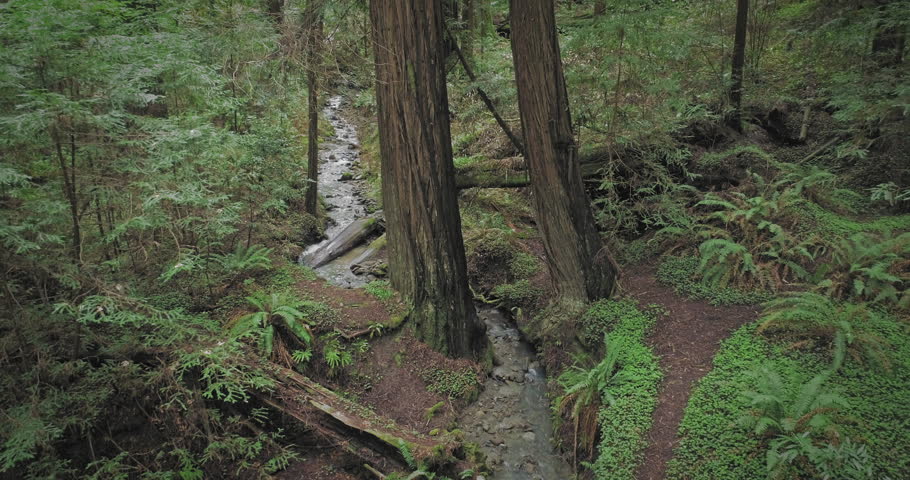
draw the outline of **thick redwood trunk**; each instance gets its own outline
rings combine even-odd
[[[537,222],[543,238],[550,274],[562,299],[586,301],[611,294],[617,272],[596,228],[589,201],[584,191],[571,120],[556,31],[553,0],[511,0],[511,38],[521,116],[529,171],[537,215]]]
[[[307,54],[308,120],[308,178],[304,204],[305,211],[313,215],[317,215],[318,197],[318,152],[319,148],[318,131],[319,104],[318,99],[318,65],[319,53],[318,48],[321,37],[321,0],[310,1],[305,16],[305,26],[308,30],[306,50]]]
[[[745,60],[746,34],[748,23],[749,0],[737,0],[737,13],[731,76],[732,82],[730,93],[730,99],[732,111],[729,117],[729,126],[742,133],[742,115],[741,105],[743,85],[743,71]]]
[[[376,89],[382,164],[381,169],[383,202],[386,219],[391,283],[413,306],[412,318],[419,337],[436,349],[450,355],[464,355],[477,351],[483,339],[467,284],[466,264],[454,178],[444,66],[443,29],[443,10],[440,0],[372,0],[371,5],[376,73]]]

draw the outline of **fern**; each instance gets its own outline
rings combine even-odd
[[[793,340],[793,346],[803,348],[813,348],[831,346],[836,350],[840,341],[843,343],[851,357],[858,360],[868,360],[874,364],[887,368],[890,364],[886,351],[887,345],[884,339],[872,334],[864,333],[863,324],[873,314],[865,304],[837,303],[827,296],[809,292],[802,292],[784,296],[766,303],[756,333],[783,337]]]
[[[836,244],[833,249],[831,263],[820,268],[814,275],[819,287],[834,296],[869,301],[896,306],[900,308],[910,308],[910,292],[906,291],[910,283],[910,232],[895,236],[890,231],[879,234],[867,233],[858,233]]]
[[[267,270],[271,268],[271,260],[268,256],[272,253],[272,249],[264,247],[260,245],[252,245],[248,249],[238,244],[233,252],[225,255],[216,254],[212,255],[213,260],[215,261],[228,272],[237,275],[254,270]]]
[[[587,451],[591,451],[596,438],[597,422],[597,413],[601,405],[612,405],[615,401],[610,389],[629,380],[628,375],[620,364],[621,344],[620,340],[612,340],[606,333],[604,337],[605,353],[604,358],[594,366],[588,369],[579,366],[583,358],[576,357],[573,365],[559,376],[558,381],[564,392],[555,400],[555,407],[560,419],[567,414],[573,421],[576,440],[574,448],[577,448],[579,434],[583,445]]]
[[[301,301],[279,294],[266,295],[262,293],[247,297],[247,301],[257,310],[240,318],[232,330],[232,335],[239,338],[248,337],[254,337],[263,356],[267,358],[279,358],[287,363],[291,360],[286,351],[285,344],[289,341],[301,342],[306,345],[310,345],[313,340],[313,335],[305,314],[298,309]]]
[[[836,427],[834,413],[849,405],[842,396],[825,391],[823,386],[833,371],[829,370],[817,375],[797,389],[795,395],[780,375],[764,367],[753,373],[756,383],[756,390],[744,390],[741,394],[751,411],[739,419],[739,425],[750,430],[754,435],[786,435],[806,433],[818,435],[832,432]]]

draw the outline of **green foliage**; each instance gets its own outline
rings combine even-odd
[[[818,287],[835,296],[895,305],[904,308],[910,307],[910,296],[906,288],[910,283],[910,273],[907,268],[910,263],[910,232],[894,236],[889,230],[881,234],[867,233],[857,233],[835,244],[832,248],[831,262],[819,268],[815,275],[819,279]]]
[[[718,287],[712,286],[700,280],[699,266],[701,262],[698,257],[690,256],[668,256],[659,264],[656,276],[661,283],[672,286],[677,293],[691,298],[706,300],[713,305],[749,305],[762,303],[770,298],[770,294],[761,290],[744,290],[733,287]]]
[[[267,270],[271,268],[271,260],[269,256],[273,250],[259,245],[254,245],[246,248],[238,244],[233,252],[225,255],[214,254],[213,257],[226,271],[235,275],[252,270]]]
[[[742,392],[750,409],[750,413],[740,418],[739,424],[757,436],[774,435],[787,436],[806,433],[822,435],[836,436],[835,414],[841,409],[848,408],[848,404],[840,395],[824,391],[824,384],[831,372],[824,372],[814,377],[808,382],[795,389],[789,386],[779,374],[764,367],[753,374],[755,379],[755,389]]]
[[[421,377],[427,383],[427,390],[436,393],[452,398],[461,398],[472,399],[479,393],[480,383],[476,372],[470,368],[466,368],[459,371],[450,370],[439,368],[432,368],[421,373]]]
[[[391,300],[395,294],[387,280],[374,280],[364,286],[364,290],[381,301],[385,302]]]
[[[801,292],[777,298],[766,303],[756,333],[787,338],[794,340],[793,345],[804,348],[820,349],[826,346],[838,347],[838,340],[849,346],[852,356],[858,359],[866,358],[876,364],[885,366],[890,365],[886,354],[887,346],[880,337],[867,333],[864,325],[874,313],[863,304],[836,303],[826,296],[808,292]]]
[[[750,407],[742,394],[742,385],[756,385],[751,373],[765,368],[785,379],[787,398],[796,398],[799,394],[798,388],[809,383],[814,376],[831,368],[831,363],[827,354],[821,356],[811,351],[793,351],[781,344],[765,342],[761,336],[754,335],[757,323],[741,328],[725,341],[715,359],[712,371],[700,381],[690,398],[680,429],[681,442],[670,465],[668,478],[702,480],[713,479],[745,480],[765,477],[767,473],[767,454],[769,443],[744,429],[732,427]],[[850,409],[840,411],[846,421],[839,422],[839,445],[844,445],[848,439],[861,440],[874,455],[869,462],[875,478],[902,478],[910,468],[910,462],[903,453],[910,445],[910,434],[893,419],[900,417],[904,408],[902,399],[910,395],[906,365],[910,356],[910,345],[902,325],[894,318],[887,315],[871,315],[864,325],[868,333],[880,337],[889,345],[889,355],[895,364],[890,374],[875,373],[858,362],[846,362],[824,382],[824,391],[834,393],[846,401]],[[843,478],[862,455],[844,451],[841,458],[832,457],[830,468],[841,464],[844,469],[830,478]],[[804,464],[797,473],[786,478],[823,478],[809,473]],[[783,456],[789,445],[781,442],[777,451]],[[837,442],[827,446],[812,444],[819,448],[837,450]],[[816,464],[817,472],[826,471]]]
[[[534,305],[544,292],[542,289],[534,285],[528,279],[523,279],[513,283],[497,285],[491,292],[498,305],[504,308],[510,309],[514,307],[520,308]]]
[[[649,347],[645,345],[644,340],[659,313],[655,310],[640,311],[632,299],[602,300],[595,303],[585,316],[593,323],[613,326],[602,334],[609,334],[609,341],[617,357],[616,362],[622,367],[624,381],[609,388],[613,399],[612,406],[601,408],[598,413],[600,435],[596,449],[597,455],[593,462],[585,465],[593,470],[596,479],[632,479],[636,468],[641,459],[641,452],[647,443],[646,434],[650,427],[652,414],[656,405],[657,389],[661,374],[655,355]],[[610,320],[593,318],[610,315]]]
[[[708,238],[699,247],[701,258],[699,269],[705,281],[710,285],[723,287],[732,284],[747,286],[758,285],[765,288],[776,289],[789,279],[804,279],[809,275],[804,265],[814,260],[815,256],[812,251],[818,241],[813,237],[798,239],[781,224],[806,190],[820,186],[830,181],[831,176],[826,171],[808,175],[784,174],[776,181],[768,183],[759,175],[751,174],[759,195],[751,196],[741,192],[733,192],[725,196],[709,193],[696,205],[714,210],[706,216],[698,234]]]
[[[258,345],[261,354],[266,358],[278,358],[287,361],[287,345],[293,345],[293,341],[308,346],[313,343],[313,333],[308,319],[305,314],[298,309],[301,302],[297,299],[282,294],[274,293],[267,295],[261,292],[246,298],[250,305],[254,307],[255,311],[241,317],[231,330],[231,335],[237,339],[252,337]]]
[[[586,363],[584,357],[576,356],[571,366],[560,374],[557,380],[564,392],[554,400],[557,418],[569,417],[574,423],[574,438],[579,438],[585,451],[589,453],[592,451],[597,430],[597,417],[599,408],[611,406],[617,401],[611,392],[612,388],[620,385],[628,379],[619,361],[622,344],[616,341],[611,342],[608,334],[603,335],[605,354],[602,360],[590,368],[585,368],[579,365]],[[573,448],[578,449],[576,444]]]
[[[888,182],[879,184],[869,189],[870,193],[870,199],[874,202],[880,202],[885,203],[892,207],[908,202],[910,202],[910,187],[906,187],[902,189],[894,182]]]
[[[342,344],[337,333],[332,333],[325,335],[320,338],[322,345],[322,353],[324,361],[329,368],[331,374],[338,374],[346,368],[353,364],[354,359],[352,354],[348,349],[346,345]]]

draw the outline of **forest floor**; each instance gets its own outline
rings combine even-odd
[[[656,268],[652,265],[633,266],[626,272],[622,281],[623,293],[636,299],[642,305],[657,304],[662,306],[668,311],[656,323],[648,341],[657,356],[664,375],[659,387],[657,405],[653,415],[653,422],[648,437],[648,444],[635,475],[638,480],[659,480],[664,479],[668,463],[679,440],[677,434],[689,397],[697,382],[712,369],[712,360],[720,347],[720,343],[739,327],[756,318],[758,312],[755,306],[714,306],[702,301],[688,299],[677,294],[672,287],[660,284],[655,275]]]

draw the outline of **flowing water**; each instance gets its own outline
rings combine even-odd
[[[367,215],[366,203],[361,193],[364,188],[362,181],[353,180],[354,172],[360,160],[360,149],[354,125],[341,117],[341,111],[345,104],[343,96],[333,96],[328,100],[324,113],[334,128],[334,136],[329,140],[320,144],[319,162],[318,191],[325,201],[329,223],[325,233],[326,239],[307,248],[300,257],[302,263],[305,256],[325,245],[354,221]],[[366,246],[360,246],[331,262],[316,269],[317,273],[337,285],[352,288],[364,285],[369,280],[364,276],[354,275],[349,268],[353,262],[364,250]]]
[[[556,454],[551,440],[552,428],[545,373],[537,361],[533,348],[524,340],[516,327],[499,309],[486,307],[478,310],[479,317],[485,322],[493,350],[495,367],[477,401],[462,414],[461,423],[467,439],[478,444],[487,456],[487,462],[494,470],[493,480],[565,480],[572,477],[570,466]]]
[[[571,469],[555,452],[551,442],[552,430],[545,374],[536,360],[533,348],[523,340],[515,325],[498,309],[482,306],[477,313],[487,327],[496,365],[477,401],[462,414],[461,423],[468,439],[478,444],[495,472],[492,478],[496,480],[563,480],[571,478]],[[360,158],[355,127],[340,115],[345,101],[340,95],[329,99],[324,113],[334,127],[335,137],[321,145],[318,188],[327,206],[330,225],[326,231],[327,239],[310,247],[301,255],[301,259],[327,243],[353,222],[367,215],[366,205],[361,194],[364,185],[358,181],[342,179],[342,175],[355,172]],[[349,268],[366,247],[361,246],[317,269],[317,273],[334,284],[351,288],[362,286],[368,281],[368,277],[354,275]]]

